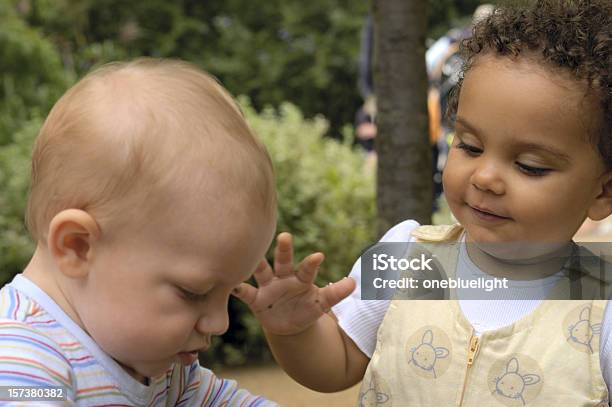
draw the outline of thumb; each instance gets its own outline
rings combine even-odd
[[[321,295],[323,302],[323,307],[328,309],[335,305],[342,300],[350,295],[354,291],[356,287],[356,283],[354,279],[347,277],[349,278],[344,278],[337,282],[331,284],[321,289]]]
[[[239,299],[250,307],[254,302],[257,295],[258,289],[251,285],[243,282],[238,286],[233,289],[231,294],[235,297]]]

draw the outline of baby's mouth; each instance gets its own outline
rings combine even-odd
[[[180,352],[178,355],[179,360],[183,366],[188,366],[194,363],[198,358],[199,351],[195,350],[196,351],[184,352]]]
[[[177,355],[181,363],[186,366],[190,365],[195,362],[198,358],[199,353],[207,351],[211,344],[211,338],[208,334],[206,337],[206,341],[205,345],[199,348],[181,352],[180,351]]]

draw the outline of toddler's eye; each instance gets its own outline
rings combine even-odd
[[[465,151],[467,155],[473,156],[477,156],[481,154],[483,150],[475,146],[468,144],[465,143],[461,141],[455,147]]]
[[[529,176],[543,176],[547,174],[552,171],[552,169],[536,167],[531,166],[523,164],[519,162],[516,163],[516,164],[521,172],[522,172]]]

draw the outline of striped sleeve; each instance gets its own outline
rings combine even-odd
[[[9,386],[62,387],[66,390],[67,401],[59,405],[73,405],[74,399],[74,376],[69,361],[56,343],[47,336],[41,333],[25,324],[12,320],[0,319],[0,386]],[[35,405],[43,405],[39,400]],[[51,403],[48,405],[58,405]]]
[[[195,363],[186,369],[188,372],[188,378],[183,396],[176,406],[220,407],[224,406],[247,407],[269,407],[278,406],[278,404],[262,397],[253,395],[246,390],[237,388],[237,384],[234,380],[222,379],[215,376],[213,372]]]

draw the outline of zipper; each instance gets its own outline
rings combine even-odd
[[[463,403],[464,395],[466,390],[468,377],[470,369],[473,364],[479,349],[480,344],[478,336],[474,335],[474,331],[473,330],[469,342],[466,373],[465,376],[463,386],[459,403],[459,407],[461,407]]]

